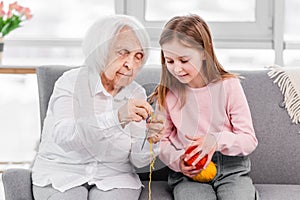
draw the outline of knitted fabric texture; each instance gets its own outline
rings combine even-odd
[[[191,178],[195,181],[202,182],[209,182],[213,180],[217,173],[217,169],[215,164],[212,162],[210,162],[206,169],[204,169],[199,173],[195,176]]]
[[[284,99],[283,103],[293,123],[297,124],[300,123],[300,69],[298,68],[283,68],[279,66],[275,65],[276,66],[271,66],[269,67],[270,71],[268,73],[269,77],[274,80],[273,82],[277,84],[281,91],[284,97]]]

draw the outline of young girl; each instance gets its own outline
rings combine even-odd
[[[250,112],[246,98],[237,75],[227,72],[218,61],[214,52],[211,34],[208,26],[204,20],[195,14],[187,16],[178,16],[171,19],[164,27],[160,37],[162,70],[162,74],[160,84],[152,95],[152,99],[157,99],[160,110],[167,114],[166,131],[161,141],[160,159],[173,170],[168,180],[173,192],[175,199],[193,199],[202,200],[214,199],[231,200],[235,199],[242,200],[254,200],[257,196],[256,191],[251,179],[248,175],[250,171],[250,162],[248,155],[254,151],[258,143],[255,135]],[[196,182],[191,179],[202,170],[195,167],[196,163],[205,156],[209,157],[203,168],[207,167],[211,160],[217,165],[217,174],[213,180],[207,183]],[[194,155],[199,155],[191,167],[184,163]],[[197,146],[190,154],[184,155],[189,146]]]

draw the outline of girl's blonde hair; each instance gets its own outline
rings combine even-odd
[[[178,16],[174,17],[169,21],[167,22],[162,31],[159,42],[160,46],[164,44],[175,40],[188,47],[200,50],[204,50],[206,59],[203,63],[202,67],[200,70],[205,79],[206,83],[216,82],[228,78],[233,77],[237,77],[237,75],[227,72],[222,66],[219,62],[216,56],[213,48],[212,37],[208,26],[206,22],[200,17],[196,15],[190,15],[186,16]],[[161,57],[162,71],[161,76],[160,83],[153,92],[150,96],[150,102],[158,101],[159,106],[165,107],[165,101],[167,93],[171,90],[176,90],[176,93],[180,95],[179,99],[182,107],[186,103],[185,85],[179,82],[168,70],[166,66],[166,59],[165,61],[163,50],[161,50]]]

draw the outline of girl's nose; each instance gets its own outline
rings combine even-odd
[[[178,73],[182,71],[182,67],[180,65],[176,64],[175,63],[174,72],[177,73]]]

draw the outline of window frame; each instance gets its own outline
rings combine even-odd
[[[214,40],[214,44],[216,48],[225,49],[273,49],[275,53],[275,58],[274,62],[279,65],[284,65],[283,51],[286,49],[300,49],[300,41],[284,41],[284,20],[282,19],[285,13],[284,9],[285,1],[283,0],[256,0],[256,6],[255,10],[256,22],[208,22],[211,29]],[[149,32],[153,47],[158,47],[158,39],[161,29],[165,22],[163,21],[145,21],[145,0],[114,0],[115,4],[115,14],[123,14],[135,16],[146,26]],[[81,47],[82,38],[24,38],[14,37],[14,38],[5,38],[5,45],[10,46],[23,46],[46,47]],[[136,9],[137,7],[142,9]]]
[[[272,48],[273,38],[273,0],[256,0],[255,14],[256,22],[208,22],[211,29],[216,47],[221,48],[263,48],[267,49]],[[125,6],[126,10],[123,10],[123,13],[134,16],[140,20],[149,30],[150,36],[152,41],[157,41],[159,36],[160,31],[163,26],[165,22],[163,21],[145,21],[145,10],[146,0],[131,0],[125,2]],[[238,25],[239,29],[237,31],[236,28]],[[143,9],[136,9],[137,7]]]

